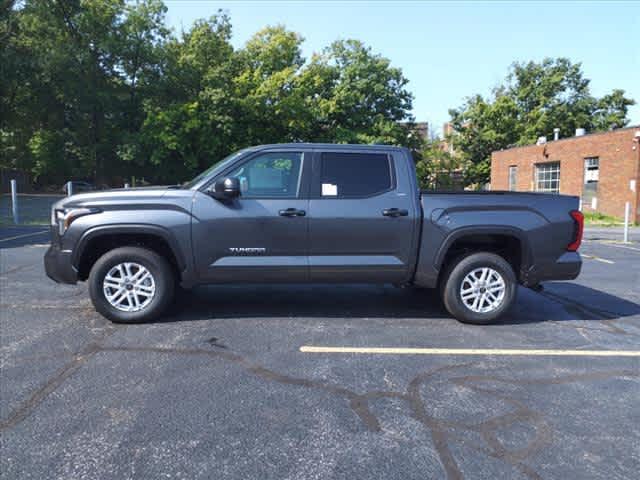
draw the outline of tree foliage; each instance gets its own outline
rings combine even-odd
[[[303,36],[280,25],[266,27],[251,37],[241,49],[231,46],[232,24],[224,12],[196,22],[185,31],[173,32],[165,24],[166,6],[159,0],[3,0],[0,4],[0,168],[25,170],[41,183],[60,183],[72,177],[92,179],[100,183],[115,183],[133,175],[155,182],[177,183],[188,178],[237,149],[256,144],[286,142],[384,143],[408,146],[415,151],[423,186],[449,186],[446,175],[464,170],[466,183],[482,183],[488,179],[490,151],[534,142],[539,135],[551,136],[556,126],[567,137],[579,126],[594,131],[627,125],[627,108],[634,103],[620,89],[598,99],[591,94],[580,65],[561,58],[513,65],[506,80],[488,97],[471,95],[461,107],[451,111],[457,157],[441,151],[437,143],[427,142],[412,133],[412,98],[401,70],[357,40],[339,40],[305,59],[302,54]]]
[[[165,25],[166,6],[159,0],[25,0],[3,2],[0,12],[0,57],[2,80],[0,84],[0,167],[26,170],[43,183],[64,181],[70,177],[92,178],[99,182],[114,182],[130,175],[143,176],[154,182],[180,182],[235,150],[254,144],[303,141],[412,144],[409,127],[412,98],[402,72],[357,40],[337,41],[307,61],[300,50],[304,38],[282,26],[270,26],[256,33],[242,48],[234,49],[230,41],[233,26],[224,12],[194,23],[188,30],[176,34]]]
[[[626,98],[624,90],[616,90],[600,98],[593,96],[589,89],[590,80],[585,78],[580,63],[573,63],[566,58],[548,59],[541,62],[514,63],[504,83],[494,89],[488,98],[478,95],[469,96],[461,107],[450,110],[451,120],[456,133],[453,138],[456,149],[468,164],[466,171],[466,182],[480,184],[489,181],[491,152],[511,146],[532,144],[541,136],[553,137],[554,128],[559,128],[561,137],[572,136],[577,128],[585,128],[588,132],[601,131],[626,126],[629,121],[627,117],[628,107],[635,103],[632,99]]]
[[[438,138],[433,138],[424,142],[421,150],[415,156],[416,160],[416,174],[421,188],[433,190],[455,190],[464,187],[464,179],[462,175],[467,166],[464,159],[457,155],[451,153],[443,148],[442,140]]]

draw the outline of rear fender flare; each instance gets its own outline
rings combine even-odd
[[[446,254],[455,242],[467,236],[478,235],[500,235],[509,236],[519,239],[521,246],[521,272],[526,271],[531,263],[532,254],[531,247],[525,232],[523,230],[513,227],[496,225],[498,226],[489,226],[479,227],[475,226],[469,227],[462,227],[451,232],[443,241],[434,259],[434,265],[437,270],[441,270]],[[516,272],[518,277],[520,272]]]

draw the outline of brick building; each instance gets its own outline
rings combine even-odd
[[[543,136],[536,145],[518,147],[493,152],[491,162],[491,190],[535,191],[557,193],[580,196],[583,211],[596,211],[619,218],[624,217],[625,203],[630,201],[631,209],[631,220],[640,223],[640,125],[606,132],[583,135],[546,142]]]
[[[429,127],[428,122],[401,122],[401,124],[408,126],[412,134],[416,136],[422,140],[429,140]]]
[[[442,128],[442,140],[440,146],[442,150],[451,154],[451,155],[455,154],[453,145],[451,142],[451,137],[456,133],[454,129],[452,124],[448,122],[444,122]]]

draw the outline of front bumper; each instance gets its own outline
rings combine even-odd
[[[45,254],[44,261],[45,271],[48,277],[59,283],[74,284],[78,281],[78,274],[71,261],[72,251],[68,250],[61,250],[59,246],[54,241]]]

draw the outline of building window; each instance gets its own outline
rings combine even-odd
[[[536,164],[535,173],[536,178],[535,179],[536,191],[547,193],[559,193],[560,189],[560,162],[550,162],[548,163]]]
[[[599,157],[589,157],[584,159],[584,181],[582,199],[582,204],[589,207],[594,210],[597,209],[597,197],[599,177]]]
[[[510,166],[509,169],[508,185],[509,191],[513,191],[517,190],[517,166]]]

